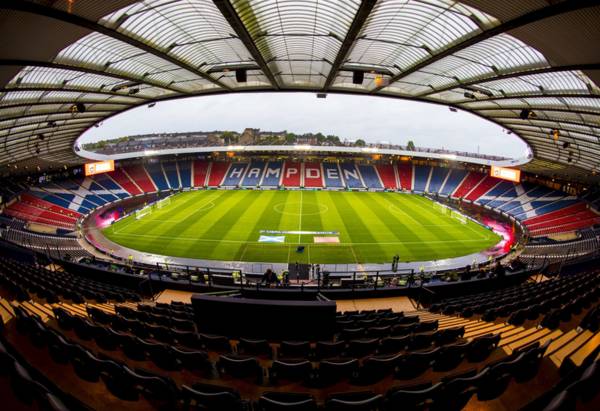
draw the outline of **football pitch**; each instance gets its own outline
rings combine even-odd
[[[225,190],[209,190],[185,192],[172,196],[169,203],[161,207],[151,206],[148,213],[140,217],[133,214],[104,229],[103,234],[111,240],[123,246],[150,253],[189,258],[257,262],[344,263],[388,263],[397,253],[402,261],[436,260],[470,254],[489,248],[499,241],[500,237],[491,231],[469,220],[465,223],[447,214],[432,201],[422,196],[387,192],[287,191]],[[298,246],[304,246],[303,252],[298,252]]]

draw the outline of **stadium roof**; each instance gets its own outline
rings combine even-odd
[[[461,2],[445,0],[119,0],[5,0],[0,3],[0,83],[0,167],[17,164],[45,167],[83,162],[73,151],[73,143],[86,129],[108,117],[132,107],[166,99],[230,92],[259,91],[300,91],[352,93],[403,98],[451,105],[490,119],[526,141],[533,150],[534,160],[524,168],[537,172],[593,180],[600,171],[600,6],[597,1],[521,0],[469,0]],[[247,82],[236,82],[235,69],[248,69]],[[353,71],[364,71],[363,84],[352,84]],[[75,103],[82,103],[85,112],[72,109]]]

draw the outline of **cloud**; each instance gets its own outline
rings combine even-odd
[[[83,142],[145,133],[220,130],[230,130],[241,131],[247,127],[276,131],[286,130],[297,133],[314,132],[337,135],[351,140],[362,138],[370,142],[388,141],[392,143],[404,144],[411,139],[418,146],[449,149],[517,157],[525,156],[527,146],[514,135],[504,134],[500,126],[467,112],[451,112],[444,106],[391,98],[329,94],[326,99],[317,99],[314,93],[243,93],[189,98],[160,102],[153,108],[140,107],[106,120],[100,127],[90,129],[82,138]]]

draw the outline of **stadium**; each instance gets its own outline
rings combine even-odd
[[[0,391],[5,410],[193,410],[214,411],[342,410],[373,411],[412,410],[576,411],[600,409],[600,52],[600,5],[597,1],[303,0],[6,0],[1,2],[0,199]],[[431,145],[401,140],[422,121],[432,130]],[[497,136],[471,134],[471,121],[497,130]],[[283,132],[256,128],[266,118]],[[373,140],[385,128],[398,138]],[[287,114],[283,101],[303,101]],[[187,116],[195,122],[192,131],[181,127]],[[520,155],[507,154],[511,145],[525,148]],[[400,104],[415,104],[418,111],[400,111]],[[336,136],[335,126],[352,136]],[[335,119],[327,107],[342,110]]]

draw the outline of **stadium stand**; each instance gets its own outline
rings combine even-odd
[[[130,177],[120,168],[115,168],[115,170],[106,174],[117,184],[124,189],[131,195],[133,196],[141,194],[145,191],[137,185],[134,180],[130,179]]]
[[[321,163],[315,162],[307,162],[303,164],[303,182],[305,187],[313,187],[320,188],[324,186],[323,175],[323,171]]]
[[[226,187],[235,187],[239,185],[247,170],[250,163],[232,163],[229,167],[225,176],[223,180],[222,185]]]
[[[283,161],[269,161],[266,166],[264,174],[261,181],[260,180],[260,185],[264,187],[278,187],[282,181],[283,169]]]
[[[177,166],[177,161],[167,161],[161,163],[163,170],[168,182],[169,188],[177,189],[183,186],[180,181]]]
[[[192,183],[193,181],[193,187],[203,187],[207,185],[208,170],[210,163],[203,160],[193,160],[193,165],[192,169],[193,175]]]
[[[397,163],[397,169],[399,180],[401,190],[413,190],[413,165],[409,163]]]
[[[383,188],[383,185],[379,175],[378,174],[375,166],[369,165],[356,165],[359,171],[359,175],[362,176],[362,180],[364,181],[364,185],[368,188],[375,189],[379,189]],[[390,171],[393,173],[393,170]],[[395,177],[394,182],[395,184]]]
[[[243,186],[258,186],[262,180],[265,169],[265,165],[266,165],[264,161],[256,160],[252,160],[245,174],[241,184]]]
[[[484,194],[492,189],[502,181],[502,180],[489,176],[485,176],[475,188],[470,191],[468,195],[463,198],[469,201],[474,201]]]
[[[181,182],[181,186],[184,188],[188,188],[192,187],[192,166],[190,160],[177,160],[177,167],[179,174],[179,178]]]
[[[324,162],[321,164],[325,185],[325,187],[330,188],[341,188],[345,187],[345,182],[342,176],[340,169],[340,165],[338,163]],[[310,173],[312,169],[309,167],[307,170],[305,166],[305,173]],[[310,185],[306,184],[307,188]],[[306,176],[305,174],[305,182],[306,180]]]
[[[127,403],[132,410],[153,407],[175,409],[192,403],[210,410],[265,409],[293,409],[322,406],[326,409],[376,409],[421,409],[424,401],[429,409],[460,410],[468,403],[475,408],[504,405],[510,409],[549,403],[561,392],[567,390],[580,407],[592,403],[597,394],[588,370],[598,354],[598,310],[594,307],[600,296],[600,280],[591,273],[452,299],[431,307],[431,311],[398,312],[388,309],[337,312],[335,338],[322,341],[275,341],[206,334],[195,324],[193,306],[183,303],[158,303],[140,298],[128,290],[111,288],[97,282],[83,281],[69,274],[53,275],[54,283],[49,283],[49,271],[4,259],[7,269],[0,278],[17,298],[11,302],[0,300],[4,328],[0,356],[9,350],[25,355],[42,378],[61,374],[59,395],[64,403],[98,405],[100,398],[114,408]],[[572,312],[579,303],[581,312],[569,321],[560,321],[562,328],[534,327],[514,311],[507,310],[508,322],[500,322],[454,317],[452,311],[464,316],[471,306],[494,297],[494,302],[524,299],[528,304],[540,298],[550,299],[559,294]],[[95,397],[85,395],[86,383],[95,383]],[[66,287],[74,283],[85,291],[78,294]],[[574,288],[566,288],[568,279],[574,282]]]
[[[163,169],[160,162],[156,160],[156,162],[146,164],[142,167],[145,169],[146,173],[150,178],[157,189],[159,191],[167,190],[171,188],[168,182]]]
[[[348,188],[363,188],[367,185],[363,182],[364,176],[359,171],[354,163],[355,162],[343,162],[339,164],[344,184],[342,185]],[[365,166],[365,170],[373,169],[368,166]]]
[[[86,213],[95,208],[97,204],[86,199],[64,188],[53,183],[49,183],[43,186],[42,186],[40,191],[50,193],[51,195],[43,198],[53,202],[55,202],[58,197],[67,203],[66,208],[73,209],[81,213]]]
[[[466,177],[469,171],[460,169],[452,169],[449,174],[439,193],[439,194],[443,196],[450,197]]]
[[[46,209],[36,207],[23,202],[15,202],[4,209],[3,213],[7,215],[27,222],[31,222],[54,226],[66,229],[73,230],[75,225],[76,220],[69,216],[53,212]]]
[[[446,179],[449,172],[449,169],[444,168],[440,167],[432,167],[432,172],[430,181],[427,187],[426,191],[432,193],[438,193],[442,185]]]
[[[123,170],[126,174],[144,193],[148,193],[157,191],[157,188],[150,178],[145,168],[141,165],[133,165],[128,167],[124,167]],[[166,180],[164,185],[166,187]]]
[[[121,187],[112,179],[106,174],[101,174],[90,177],[100,186],[101,190],[105,190],[112,195],[115,199],[120,198],[126,198],[130,196],[130,193],[129,193]],[[108,201],[114,201],[113,199]]]
[[[429,166],[425,166],[415,165],[414,168],[414,180],[413,191],[418,192],[416,193],[421,193],[425,192],[427,187],[432,169],[433,168]]]
[[[467,196],[481,181],[485,177],[483,174],[476,172],[469,172],[469,174],[465,177],[461,183],[451,195],[452,197],[457,198],[463,198]]]
[[[302,164],[296,162],[284,161],[284,168],[282,180],[282,185],[286,187],[300,187],[302,184]]]
[[[210,174],[208,178],[208,186],[212,187],[216,187],[221,185],[224,180],[230,166],[230,163],[224,162],[212,162],[210,165]]]
[[[376,169],[379,176],[383,184],[384,188],[394,190],[398,188],[397,178],[395,172],[395,167],[391,165],[376,165]]]
[[[43,254],[60,258],[68,255],[74,258],[85,257],[91,256],[91,254],[83,249],[75,237],[70,237],[62,235],[51,235],[35,233],[20,229],[9,228],[11,229],[0,229],[1,237],[6,240],[24,247],[35,250]]]
[[[459,196],[464,194],[466,200],[507,214],[524,223],[531,237],[539,237],[577,231],[600,223],[600,215],[584,201],[563,192],[527,183],[517,184],[496,179],[477,172],[437,167],[414,166],[414,186],[416,190],[439,189],[431,194]],[[191,162],[179,159],[180,166],[174,160],[163,164],[130,165],[109,174],[88,178],[47,183],[32,187],[4,209],[4,214],[23,220],[72,230],[74,223],[79,216],[107,203],[127,198],[134,193],[140,193],[139,186],[156,192],[156,184],[164,191],[176,183],[179,188],[181,174],[187,174],[189,178],[184,184],[191,183]],[[323,187],[324,180],[329,188],[366,188],[383,189],[381,174],[385,175],[386,186],[394,186],[393,166],[372,166],[345,162],[340,164],[311,162],[303,163],[252,160],[248,163],[207,162],[194,159],[194,187],[202,187],[207,180],[209,186],[223,185],[230,186],[242,185],[252,187],[256,186],[275,187],[281,182],[284,186],[297,187],[304,181],[306,187]],[[412,165],[405,163],[397,163],[402,187],[407,187],[412,176]],[[133,175],[136,183],[128,178]],[[169,185],[164,173],[169,176]]]

